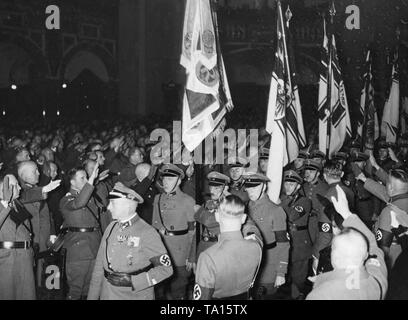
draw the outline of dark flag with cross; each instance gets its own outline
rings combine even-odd
[[[330,32],[326,34],[326,23],[324,20],[324,33],[322,63],[323,67],[320,75],[319,88],[318,108],[319,118],[319,150],[325,153],[329,159],[333,154],[341,149],[345,141],[350,138],[352,133],[347,98],[338,59],[336,45],[335,36],[332,30],[333,18],[335,14],[334,3],[330,9],[331,21]]]

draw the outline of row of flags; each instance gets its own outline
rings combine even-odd
[[[233,106],[219,43],[217,18],[209,0],[187,0],[183,31],[182,51],[180,63],[185,69],[187,78],[183,100],[182,140],[188,151],[194,151],[208,135],[217,135],[225,127],[225,115]],[[268,193],[271,200],[278,203],[281,189],[282,177],[282,168],[298,157],[299,150],[307,146],[298,91],[295,76],[295,67],[289,24],[292,15],[289,9],[285,12],[286,22],[284,19],[280,0],[277,4],[277,39],[275,64],[272,74],[267,113],[266,130],[271,136],[270,153],[267,175],[270,179]],[[325,20],[322,53],[322,69],[319,82],[318,112],[319,116],[319,150],[325,153],[328,158],[341,149],[345,142],[352,137],[350,117],[345,88],[338,59],[335,36],[330,27],[327,33]],[[373,146],[375,141],[379,136],[379,128],[374,99],[371,52],[368,51],[365,64],[364,81],[361,93],[357,136],[364,146]],[[387,142],[395,142],[398,128],[400,99],[399,92],[398,67],[396,62],[393,68],[392,83],[390,93],[384,108],[380,133],[385,137]],[[331,17],[335,14],[334,5],[331,10]],[[408,115],[408,99],[406,105]]]

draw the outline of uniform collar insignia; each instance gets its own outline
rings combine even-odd
[[[124,229],[133,225],[138,219],[139,218],[137,214],[136,213],[133,217],[128,220],[123,222],[119,222],[119,227],[122,229]]]

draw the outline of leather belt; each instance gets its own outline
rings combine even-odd
[[[104,270],[104,275],[107,280],[113,285],[115,286],[126,287],[132,287],[131,278],[131,276],[137,275],[148,271],[153,268],[153,264],[149,264],[148,266],[142,269],[140,269],[130,273],[114,272],[110,272],[105,269]]]
[[[264,244],[264,249],[268,250],[271,249],[275,248],[277,244],[276,241],[265,245]]]
[[[216,236],[211,236],[213,237],[207,236],[203,236],[202,239],[202,241],[207,242],[216,242],[218,241],[218,237]]]
[[[34,244],[30,241],[14,241],[16,242],[10,241],[2,241],[4,242],[0,242],[0,249],[26,249],[24,250],[30,249],[33,245]]]
[[[299,226],[293,225],[290,227],[290,231],[299,231],[308,230],[308,226],[307,225],[303,226]]]
[[[248,300],[248,293],[246,292],[239,294],[238,295],[225,297],[219,298],[213,298],[213,300]]]
[[[187,229],[183,230],[171,231],[165,230],[164,234],[168,236],[177,236],[184,235],[188,233],[189,229]]]
[[[79,228],[81,227],[69,227],[65,228],[65,229],[72,232],[78,232],[82,233],[89,232],[94,232],[99,230],[99,228],[95,227]]]

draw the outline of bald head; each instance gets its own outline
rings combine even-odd
[[[38,170],[38,168],[35,162],[31,161],[24,161],[19,163],[18,168],[18,176],[22,182],[32,185],[36,185],[38,183],[40,174]]]
[[[141,181],[146,178],[149,174],[150,173],[151,165],[147,163],[141,163],[137,165],[135,170],[135,174],[138,180]]]
[[[364,262],[368,255],[368,241],[364,235],[356,229],[352,228],[344,228],[340,234],[334,237],[332,244],[331,261],[334,269],[343,269],[363,266]]]

